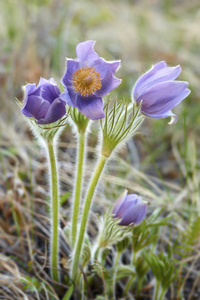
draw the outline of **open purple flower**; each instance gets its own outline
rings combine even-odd
[[[119,197],[113,208],[112,213],[114,218],[118,218],[122,221],[118,224],[127,226],[131,224],[136,225],[138,224],[145,218],[147,210],[147,202],[141,200],[142,198],[135,194],[127,195],[127,190],[125,190],[123,194]]]
[[[181,67],[179,65],[175,67],[167,67],[166,62],[162,61],[153,66],[150,70],[139,78],[135,84],[133,91],[133,99],[139,104],[142,100],[141,111],[142,113],[147,116],[158,119],[167,117],[171,116],[174,121],[170,123],[175,123],[177,120],[177,115],[173,114],[171,110],[189,95],[190,91],[187,87],[189,82],[179,81],[174,81],[179,75],[181,71]]]
[[[119,61],[108,62],[101,58],[99,56],[93,49],[95,41],[90,40],[78,44],[76,48],[77,58],[75,59],[68,59],[66,64],[67,68],[66,72],[62,79],[62,83],[66,89],[62,94],[61,97],[68,105],[72,107],[76,107],[80,112],[88,118],[93,120],[97,120],[102,118],[105,116],[103,110],[103,102],[102,98],[115,88],[120,84],[121,80],[115,77],[114,74],[120,63]]]
[[[23,114],[27,117],[32,117],[36,119],[38,124],[47,124],[52,123],[58,120],[64,116],[66,112],[66,103],[60,99],[60,91],[56,83],[53,78],[48,80],[41,78],[37,87],[35,84],[28,84],[25,86],[24,105],[21,110]]]

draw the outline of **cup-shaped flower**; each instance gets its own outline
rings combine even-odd
[[[141,111],[142,113],[147,116],[158,119],[167,117],[171,116],[172,118],[171,124],[177,122],[177,117],[171,110],[190,94],[190,90],[186,87],[188,87],[188,82],[182,81],[174,81],[179,75],[181,71],[181,67],[179,65],[174,67],[167,67],[166,61],[161,61],[153,66],[150,70],[141,76],[137,81],[133,89],[133,99],[139,104],[142,100]]]
[[[116,202],[112,210],[113,217],[121,219],[119,225],[122,225],[127,226],[133,224],[131,225],[136,225],[138,224],[145,218],[147,210],[147,203],[146,201],[142,201],[141,197],[135,194],[133,194],[127,195],[127,190],[125,190]]]
[[[37,124],[49,124],[57,121],[63,117],[66,113],[66,103],[59,98],[61,93],[56,83],[53,78],[46,80],[48,79],[41,78],[38,85],[28,83],[25,87],[24,102],[23,100],[24,105],[21,111],[26,117],[36,118],[34,119],[37,120]]]
[[[68,105],[72,107],[76,107],[79,111],[89,119],[96,120],[100,119],[104,117],[103,106],[103,102],[102,98],[109,93],[120,84],[121,80],[115,77],[114,74],[120,64],[120,61],[111,61],[107,62],[96,53],[93,48],[95,41],[89,40],[78,44],[76,48],[77,58],[75,59],[68,59],[66,65],[67,69],[65,74],[62,79],[62,83],[65,89],[61,96],[61,97]]]

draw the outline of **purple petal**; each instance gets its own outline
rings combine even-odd
[[[99,57],[99,55],[95,52],[93,48],[95,43],[95,41],[90,40],[78,44],[76,48],[77,58],[81,59],[80,60],[80,65],[83,66],[90,66],[92,62],[98,59]]]
[[[169,81],[167,82],[157,84],[150,88],[140,95],[140,96],[137,100],[138,104],[142,99],[142,106],[141,110],[145,115],[145,113],[150,114],[157,114],[157,112],[161,111],[164,106],[169,105],[169,110],[171,109],[183,100],[185,98],[181,96],[186,94],[184,92],[188,86],[188,82],[176,81]]]
[[[37,88],[39,88],[44,85],[47,84],[49,84],[49,80],[48,80],[45,78],[41,77],[38,84]]]
[[[132,202],[130,203],[135,204],[136,204],[142,201],[142,198],[139,196],[135,194],[129,194],[131,195],[127,195],[126,200],[125,198],[124,204]]]
[[[66,72],[61,81],[61,82],[65,88],[70,89],[68,88],[72,88],[72,81],[73,73],[77,71],[79,68],[79,63],[77,61],[73,60],[68,60],[67,63],[67,68]]]
[[[177,122],[177,116],[170,110],[165,113],[157,114],[149,114],[145,113],[145,115],[150,117],[153,118],[157,119],[169,117],[174,117]]]
[[[67,87],[72,85],[72,79],[73,73],[77,71],[79,68],[79,60],[76,60],[68,59],[66,64],[67,68],[66,72],[63,77],[61,81],[64,86]]]
[[[110,72],[109,73],[108,72],[101,82],[102,86],[101,89],[97,90],[95,93],[96,96],[99,97],[103,97],[117,87],[118,87],[121,82],[121,79],[116,78],[113,74],[114,73]]]
[[[117,213],[120,209],[120,208],[124,201],[127,195],[128,191],[126,189],[120,196],[117,200],[112,210],[112,214],[117,214]]]
[[[138,203],[140,203],[142,198],[137,195],[133,194],[127,196],[124,202],[121,206],[117,214],[118,219],[119,218],[123,218],[126,214],[129,211],[134,209],[134,207],[136,207]]]
[[[103,109],[103,102],[102,98],[98,97],[98,98],[94,95],[93,95],[89,97],[83,97],[79,95],[77,98],[77,107],[79,111],[89,119],[96,120],[106,117],[105,116]]]
[[[29,96],[27,100],[27,102],[25,106],[21,110],[24,115],[28,117],[33,117],[38,120],[38,119],[43,118],[46,114],[50,106],[49,102],[45,100],[38,96]]]
[[[144,74],[136,81],[133,92],[134,100],[135,98],[136,100],[138,93],[139,95],[138,90],[143,83],[144,82],[150,78],[151,78],[152,74],[153,76],[155,72],[162,69],[167,67],[167,65],[165,61],[162,61],[152,66],[152,68]]]
[[[60,93],[60,91],[57,86],[48,84],[49,85],[45,85],[41,87],[41,97],[50,102],[51,103],[57,98],[59,97]]]
[[[64,102],[58,98],[51,104],[51,105],[45,117],[40,119],[37,123],[40,124],[49,124],[54,122],[58,120],[65,115],[66,111],[65,104],[65,102]]]
[[[165,114],[169,111],[176,106],[184,99],[190,94],[190,90],[186,88],[184,91],[179,94],[178,95],[178,96],[165,104],[161,102],[160,101],[160,105],[157,105],[155,104],[150,107],[149,106],[148,113],[154,112],[153,113],[154,115],[159,114]]]
[[[130,206],[129,211],[128,209],[126,213],[123,217],[123,218],[119,224],[120,225],[124,225],[126,226],[131,224],[132,223],[136,225],[138,224],[145,218],[147,210],[147,203],[144,201],[142,201],[137,204],[132,206]]]
[[[71,99],[70,95],[69,90],[66,89],[63,93],[60,94],[59,98],[70,106],[73,107],[77,106],[76,105],[76,100],[75,100],[77,97],[77,93],[75,94],[75,98],[74,95]],[[74,101],[71,100],[73,99]]]
[[[25,93],[28,95],[32,93],[34,93],[34,92],[36,89],[36,84],[35,83],[33,84],[27,84],[25,87]]]
[[[139,97],[141,93],[142,93],[149,88],[154,85],[161,82],[170,81],[176,79],[179,75],[181,71],[181,67],[179,65],[175,67],[169,67],[163,68],[159,70],[155,71],[155,73],[150,77],[140,82],[139,86],[137,86],[137,94],[134,90],[134,95],[135,99]]]
[[[79,69],[79,65],[80,61],[79,59],[67,59],[66,65],[67,69],[67,71],[69,74],[73,74],[75,72]]]
[[[95,61],[92,65],[95,69],[96,73],[97,72],[101,75],[101,79],[102,79],[106,76],[108,72],[112,72],[114,75],[114,73],[119,66],[120,65],[120,61],[116,61],[110,62],[105,61],[103,58],[99,58],[99,59]]]
[[[23,103],[24,105],[22,109],[21,110],[24,115],[28,117],[32,117],[32,114],[26,109],[26,105],[28,100],[29,95],[38,95],[39,97],[39,93],[40,94],[38,89],[37,89],[35,84],[28,84],[24,86],[24,98]]]

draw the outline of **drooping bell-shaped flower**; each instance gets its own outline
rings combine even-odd
[[[37,87],[35,84],[27,84],[24,88],[25,92],[24,96],[23,107],[20,111],[27,117],[35,118],[37,120],[37,124],[49,124],[57,121],[63,117],[66,113],[66,103],[60,99],[60,91],[56,83],[53,78],[46,80],[48,79],[41,78]]]
[[[66,90],[62,93],[61,97],[68,105],[72,107],[76,107],[81,113],[89,119],[96,120],[103,118],[105,116],[103,110],[103,102],[102,98],[109,93],[114,89],[120,84],[121,80],[115,77],[114,74],[120,64],[120,61],[113,61],[107,62],[96,53],[93,48],[95,41],[89,40],[78,44],[76,48],[77,58],[75,59],[67,59],[66,68],[67,66],[66,72],[62,79],[62,84]]]
[[[174,81],[179,75],[181,71],[181,67],[179,65],[174,67],[167,67],[166,61],[161,61],[153,66],[150,70],[141,76],[137,81],[133,89],[133,100],[139,104],[142,100],[141,113],[147,116],[158,119],[167,117],[171,116],[172,118],[171,124],[177,122],[177,117],[171,110],[190,94],[190,90],[188,88],[188,82],[184,81]]]
[[[135,194],[127,195],[127,190],[125,190],[116,202],[112,210],[113,218],[117,218],[121,219],[119,225],[122,225],[127,226],[131,224],[133,225],[137,225],[138,224],[145,218],[147,210],[147,203],[146,201],[142,201],[141,197]]]

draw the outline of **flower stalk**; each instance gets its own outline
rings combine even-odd
[[[79,211],[81,194],[82,181],[83,165],[84,159],[85,139],[85,133],[83,132],[79,132],[78,139],[78,159],[77,168],[76,181],[75,192],[73,208],[72,220],[71,235],[71,245],[73,249],[75,244],[76,240],[77,232],[77,227]]]
[[[51,271],[52,279],[57,282],[59,281],[58,260],[59,235],[59,204],[58,183],[57,169],[55,153],[53,142],[53,141],[49,141],[51,142],[47,142],[47,146],[49,158],[50,165],[51,187],[51,204],[50,208],[51,212],[51,240],[50,259]]]
[[[72,279],[75,283],[77,282],[79,265],[79,261],[83,242],[87,223],[91,204],[95,190],[96,187],[104,167],[107,160],[107,157],[101,155],[96,169],[89,187],[86,198],[84,206],[80,225],[80,229],[75,249],[72,267],[71,274],[72,272]]]

